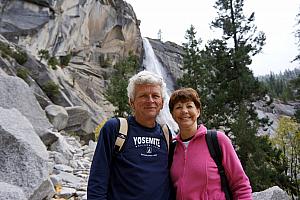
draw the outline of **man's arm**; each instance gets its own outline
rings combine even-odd
[[[108,187],[110,172],[110,166],[112,158],[115,142],[116,133],[117,129],[117,119],[114,118],[106,122],[100,132],[98,141],[96,149],[94,155],[90,171],[88,183],[87,194],[88,200],[107,200],[107,195]]]

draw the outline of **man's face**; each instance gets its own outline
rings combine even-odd
[[[152,120],[156,118],[163,106],[163,100],[161,92],[161,87],[158,85],[143,84],[141,85],[136,85],[135,88],[135,93],[134,100],[130,103],[134,111],[134,114],[137,119],[142,120]]]

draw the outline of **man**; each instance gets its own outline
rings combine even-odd
[[[128,117],[128,131],[126,140],[120,151],[115,152],[115,142],[119,131],[120,123],[117,118],[113,118],[107,121],[101,130],[94,156],[90,172],[87,195],[89,200],[151,200],[166,200],[170,199],[170,190],[171,186],[170,181],[168,165],[168,150],[167,143],[160,125],[156,122],[156,118],[163,106],[163,100],[165,92],[165,83],[161,77],[147,71],[142,71],[130,78],[127,89],[129,102],[134,115]]]

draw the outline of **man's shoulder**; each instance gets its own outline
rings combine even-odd
[[[106,123],[110,125],[115,125],[119,123],[118,120],[119,120],[118,117],[113,117],[109,119],[108,119]]]

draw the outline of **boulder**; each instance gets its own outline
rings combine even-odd
[[[6,183],[20,187],[23,191],[27,199],[33,200],[50,199],[54,193],[54,189],[49,177],[48,153],[45,146],[34,130],[29,120],[16,109],[5,109],[0,107],[0,176],[0,180]]]
[[[68,114],[64,107],[56,105],[50,105],[45,108],[46,114],[49,120],[52,124],[57,130],[61,130],[63,129],[67,126],[68,118]]]
[[[33,127],[35,131],[40,137],[47,146],[52,143],[58,138],[50,136],[54,134],[49,131],[52,127],[47,118],[45,113],[40,106],[37,101],[32,91],[29,87],[21,78],[9,76],[4,76],[0,75],[0,107],[9,109],[11,108],[15,108],[19,111],[29,120]]]
[[[287,194],[287,193],[277,186],[275,186],[260,192],[254,192],[253,195],[253,200],[290,200],[290,198]]]
[[[64,129],[67,131],[76,133],[81,139],[87,143],[88,143],[89,140],[94,140],[94,134],[93,132],[96,126],[91,117],[91,113],[85,108],[82,106],[76,106],[72,107],[66,107],[66,110],[69,116],[67,127]]]
[[[5,183],[6,182],[0,182],[0,196],[2,200],[14,200],[12,199],[21,200],[25,200],[27,199],[23,191],[20,187]]]

